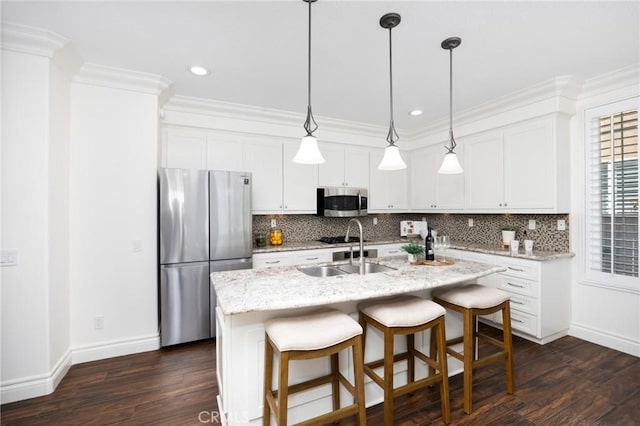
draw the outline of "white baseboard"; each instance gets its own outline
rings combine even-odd
[[[87,345],[74,347],[71,349],[72,355],[72,365],[109,358],[155,350],[160,349],[160,339],[158,333],[129,339],[103,342]]]
[[[629,354],[640,358],[640,341],[629,339],[628,337],[617,335],[591,327],[575,323],[571,323],[569,331],[569,335],[578,338],[603,346]]]
[[[72,364],[72,360],[71,351],[68,350],[58,361],[51,371],[46,374],[5,381],[0,384],[0,403],[4,404],[45,395],[52,393],[68,371]]]
[[[71,348],[61,358],[49,373],[11,380],[0,383],[0,402],[3,404],[46,395],[52,393],[63,378],[71,366],[76,364],[159,349],[160,345],[159,335],[157,334],[142,336],[130,339],[105,342]]]

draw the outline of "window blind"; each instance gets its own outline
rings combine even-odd
[[[638,277],[638,197],[639,193],[638,164],[638,110],[628,110],[617,113],[599,116],[592,120],[590,139],[590,183],[588,187],[589,197],[588,215],[589,225],[588,245],[589,249],[589,266],[592,270],[613,275]]]

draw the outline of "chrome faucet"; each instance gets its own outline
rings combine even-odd
[[[349,234],[352,222],[354,222],[358,225],[359,231],[359,274],[364,276],[365,272],[364,252],[363,239],[363,230],[361,222],[357,218],[353,218],[348,221],[348,226],[345,237],[345,242],[349,242]],[[350,247],[351,255],[351,259],[350,261],[353,266],[353,243]]]

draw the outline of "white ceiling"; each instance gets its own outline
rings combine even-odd
[[[449,54],[439,46],[443,38],[461,36],[463,44],[454,51],[454,113],[557,76],[570,75],[585,79],[640,62],[640,1],[499,1],[355,1],[320,0],[312,4],[312,103],[314,115],[387,126],[389,118],[389,96],[388,31],[379,27],[379,18],[387,12],[398,12],[403,20],[393,31],[394,106],[396,127],[408,131],[448,117]],[[262,1],[105,1],[37,2],[4,0],[1,7],[2,20],[49,29],[72,40],[84,61],[162,75],[174,82],[176,94],[304,113],[306,109],[307,59],[307,4],[301,0]],[[186,71],[190,64],[201,64],[213,70],[209,77],[195,77]],[[425,111],[421,117],[410,117],[407,112],[417,107]]]

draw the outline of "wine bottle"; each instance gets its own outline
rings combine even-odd
[[[431,231],[431,227],[428,227],[428,232],[425,241],[425,259],[429,261],[434,261],[435,259],[435,255],[433,247],[433,237]]]

